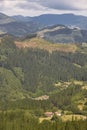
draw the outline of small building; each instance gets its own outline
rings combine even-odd
[[[52,112],[46,112],[43,114],[47,117],[53,117],[54,113]]]
[[[55,112],[56,117],[57,116],[61,116],[61,112]]]
[[[49,96],[45,95],[35,98],[35,100],[48,100],[49,98]]]

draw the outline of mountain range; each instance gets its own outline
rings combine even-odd
[[[87,26],[87,17],[83,16],[80,16],[72,14],[60,14],[62,15],[56,14],[47,14],[39,16],[32,17],[26,16],[27,17],[19,15],[15,16],[8,16],[2,13],[0,13],[0,36],[7,34],[11,35],[15,37],[22,37],[31,36],[31,34],[35,34],[40,37],[42,37],[47,40],[54,43],[59,42],[65,43],[72,42],[70,43],[77,42],[75,43],[82,42],[87,42],[87,37],[86,39],[87,30],[86,32]],[[44,36],[41,36],[42,35]]]
[[[51,25],[60,24],[70,26],[71,25],[77,27],[81,27],[79,28],[86,29],[87,27],[87,17],[79,15],[69,14],[46,14],[42,15],[33,17],[27,17],[29,16],[25,17],[24,17],[20,15],[11,17],[18,21],[26,21],[24,22],[29,21],[33,21],[38,22],[42,24],[48,26],[46,25]]]
[[[87,42],[87,30],[83,30],[77,27],[68,26],[60,25],[53,25],[55,26],[50,26],[45,28],[42,30],[38,32],[37,31],[37,36],[53,43],[78,43]]]
[[[3,34],[7,34],[12,35],[16,37],[21,37],[31,33],[37,32],[35,31],[39,30],[40,26],[39,23],[32,21],[25,21],[27,22],[20,20],[22,21],[19,21],[15,19],[4,14],[0,13],[0,33],[1,37]]]

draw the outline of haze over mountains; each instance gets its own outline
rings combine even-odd
[[[60,23],[62,27],[62,25],[69,26],[64,28],[66,28],[66,31],[65,29],[63,30],[62,28],[62,35],[60,30],[56,31],[57,40],[54,41],[52,40],[49,41],[56,42],[80,42],[78,41],[83,42],[87,42],[86,36],[85,36],[87,33],[86,31],[83,31],[87,29],[87,17],[83,16],[79,16],[72,14],[63,14],[59,15],[53,14],[47,14],[39,16],[31,17],[27,17],[29,16],[25,17],[20,15],[16,16],[11,16],[11,17],[6,15],[2,13],[0,13],[0,35],[8,34],[12,35],[16,37],[20,37],[29,35],[33,33],[35,33],[43,29],[43,30],[47,28],[47,29],[52,26],[53,26],[55,31],[55,27],[54,25],[60,26]],[[46,33],[45,32],[46,36],[45,34],[45,39],[49,40],[50,36],[50,34],[53,39],[54,37],[54,35],[53,30],[51,34]],[[72,33],[69,34],[71,38],[71,39],[68,40],[63,40],[58,38],[58,36],[63,35],[60,37],[65,37],[65,39],[67,39],[67,36],[69,32],[72,32]],[[74,31],[78,32],[76,33],[75,34],[74,32],[75,36],[73,36],[73,32]],[[49,39],[48,37],[49,34]]]
[[[56,25],[52,26],[45,28],[37,33],[37,36],[42,38],[53,43],[78,43],[87,42],[87,31],[85,30],[81,30],[80,28],[76,27],[69,27],[62,25]]]
[[[33,17],[24,17],[20,15],[16,16],[14,16],[12,17],[16,19],[14,20],[21,21],[26,21],[24,22],[29,21],[33,21],[38,22],[44,25],[50,25],[61,24],[69,26],[72,25],[73,26],[77,26],[83,29],[86,29],[87,27],[87,17],[78,15],[70,14],[46,14],[42,15]]]
[[[16,20],[15,19],[4,14],[0,13],[0,32],[1,36],[3,34],[9,34],[17,37],[24,36],[30,33],[37,32],[35,31],[39,30],[39,23],[32,21],[33,22],[29,21],[27,22],[23,21],[25,22]]]

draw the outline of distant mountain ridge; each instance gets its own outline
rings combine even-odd
[[[87,30],[83,30],[77,27],[70,26],[58,25],[53,25],[55,26],[50,26],[46,27],[42,30],[38,32],[37,31],[37,36],[46,40],[53,43],[81,43],[86,42],[87,44]]]
[[[2,13],[0,13],[0,25],[7,24],[8,23],[15,22],[15,19],[11,18],[11,17],[6,15]]]
[[[35,33],[42,30],[42,29],[52,27],[58,25],[64,26],[62,25],[68,26],[74,28],[72,27],[81,28],[83,30],[87,30],[87,17],[78,15],[70,14],[46,14],[38,16],[32,17],[19,15],[15,16],[8,16],[2,13],[0,13],[0,35],[8,34],[12,35],[16,37],[24,37],[31,34],[31,33]],[[86,33],[87,35],[86,31],[82,34],[85,35],[85,40],[86,38]],[[82,42],[82,37],[81,40]],[[72,40],[71,41],[72,43]]]
[[[0,14],[0,35],[7,34],[14,35],[12,36],[19,37],[26,36],[27,35],[35,32],[39,30],[40,26],[41,25],[37,22],[31,21],[26,21],[26,22],[22,20],[22,17],[21,20],[16,20],[16,19],[1,13]]]
[[[48,25],[53,25],[58,24],[67,25],[67,26],[71,25],[82,28],[83,29],[87,29],[87,17],[78,15],[70,14],[59,14],[61,15],[57,14],[47,14],[43,15],[35,17],[34,18],[35,21],[38,21],[43,24]]]
[[[27,16],[27,18],[25,15],[25,17],[21,15],[16,15],[11,17],[17,21],[18,21],[22,22],[21,21],[26,22],[29,21],[27,22],[32,21],[32,17]]]
[[[32,17],[30,17],[26,16],[28,17],[18,16],[13,16],[13,18],[17,20],[18,19],[20,18],[20,21],[22,17],[25,22],[27,20],[28,21],[32,20],[30,21],[35,21],[47,26],[47,25],[51,25],[60,24],[70,26],[70,25],[77,26],[83,29],[87,29],[87,17],[85,16],[70,14],[43,14],[43,15]]]

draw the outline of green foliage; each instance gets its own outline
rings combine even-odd
[[[13,38],[9,36],[5,36],[2,40],[1,38],[0,50],[0,54],[3,55],[7,56],[11,54],[15,51],[16,47],[16,44],[15,46]]]
[[[22,111],[16,110],[14,111],[4,111],[0,112],[0,130],[86,130],[87,128],[87,120],[83,121],[82,120],[78,121],[71,121],[63,122],[58,120],[58,119],[54,121],[45,121],[45,120],[41,123],[40,124],[38,118],[34,116],[26,111],[20,110]]]
[[[0,44],[0,108],[3,109],[17,109],[15,108],[24,109],[29,109],[33,111],[34,112],[39,109],[44,111],[49,110],[53,110],[54,108],[59,109],[72,111],[74,113],[81,113],[78,109],[78,101],[80,100],[80,96],[83,99],[87,98],[87,91],[81,89],[81,85],[76,85],[72,82],[75,80],[83,81],[87,81],[87,68],[85,67],[87,64],[87,54],[85,53],[76,52],[74,53],[54,51],[51,53],[45,50],[37,49],[29,48],[31,49],[20,49],[16,48],[15,44],[13,39],[7,36],[3,39],[2,40]],[[40,96],[42,95],[48,95],[50,96],[48,100],[39,101],[35,100],[36,99],[31,97]],[[72,84],[68,85],[68,89],[66,86],[64,87],[61,85],[60,87],[56,87],[54,84],[60,82],[71,82],[71,83]],[[43,114],[38,112],[37,111],[38,114],[37,115]],[[86,115],[86,111],[82,112]],[[77,66],[79,65],[80,67]]]

